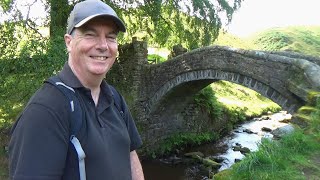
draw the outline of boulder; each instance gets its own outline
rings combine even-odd
[[[185,157],[189,157],[198,159],[198,157],[203,158],[204,156],[205,155],[201,152],[188,152],[190,153],[185,153],[184,155]]]
[[[222,165],[221,164],[214,161],[209,158],[203,158],[202,161],[202,163],[206,165],[207,166],[209,166],[213,168],[218,168]]]
[[[234,151],[239,151],[243,154],[246,154],[251,152],[249,148],[245,147],[238,146],[234,146],[232,147]]]
[[[294,126],[290,124],[282,127],[280,127],[272,131],[271,134],[276,138],[280,138],[284,135],[291,133],[294,131]]]
[[[271,128],[263,127],[262,126],[261,130],[267,132],[271,132],[273,130]]]

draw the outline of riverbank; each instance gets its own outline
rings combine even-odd
[[[314,107],[306,109],[314,109],[308,115],[304,114],[303,117],[300,110],[295,118],[304,118],[297,121],[300,126],[296,126],[295,131],[283,137],[279,140],[264,140],[257,151],[249,154],[241,161],[235,164],[229,169],[220,172],[215,175],[213,179],[218,180],[258,179],[270,179],[274,180],[283,179],[305,179],[320,180],[320,103],[319,92],[316,97],[311,97],[308,104]]]
[[[222,170],[230,167],[231,165],[240,160],[249,152],[257,151],[257,144],[261,143],[261,138],[266,137],[272,137],[274,133],[270,132],[278,128],[291,126],[286,123],[292,116],[284,111],[282,111],[277,113],[254,118],[239,125],[227,135],[217,141],[214,141],[193,147],[184,148],[183,150],[175,152],[169,156],[163,157],[156,159],[142,162],[144,169],[146,179],[158,180],[167,179],[172,180],[201,179],[205,179]],[[267,129],[271,130],[267,131]]]
[[[181,128],[180,132],[173,134],[171,134],[167,137],[156,143],[156,147],[146,149],[142,149],[142,154],[145,154],[143,158],[157,158],[169,155],[186,147],[192,146],[196,146],[210,142],[217,141],[229,133],[240,124],[253,118],[281,111],[280,106],[258,93],[257,92],[243,86],[225,81],[218,81],[211,84],[199,92],[194,98],[194,105],[192,109],[197,109],[197,114],[188,113],[187,112],[183,123],[190,124],[185,128]],[[188,120],[187,117],[192,117],[192,120]]]

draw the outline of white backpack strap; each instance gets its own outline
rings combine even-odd
[[[71,130],[70,141],[73,145],[76,151],[78,156],[79,170],[80,180],[86,180],[85,163],[85,158],[86,156],[79,141],[76,136],[75,136],[80,129],[82,124],[82,120],[80,102],[75,99],[77,98],[74,98],[75,94],[75,90],[71,87],[63,83],[58,76],[53,76],[46,81],[47,82],[53,85],[59,89],[68,99],[70,103],[71,113]]]
[[[75,136],[71,136],[70,140],[72,144],[73,144],[78,155],[79,167],[80,180],[86,180],[85,162],[85,158],[86,156],[79,141]]]

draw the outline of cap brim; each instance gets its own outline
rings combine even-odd
[[[119,18],[109,14],[95,14],[97,15],[92,15],[88,17],[87,17],[75,25],[74,27],[78,28],[79,27],[80,27],[92,19],[98,17],[104,17],[112,19],[118,27],[119,31],[126,32],[126,28],[124,24]]]

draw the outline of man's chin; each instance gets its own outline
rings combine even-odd
[[[93,71],[92,70],[92,74],[96,76],[105,76],[109,70],[108,68],[107,70],[105,69],[101,70],[101,69]]]

